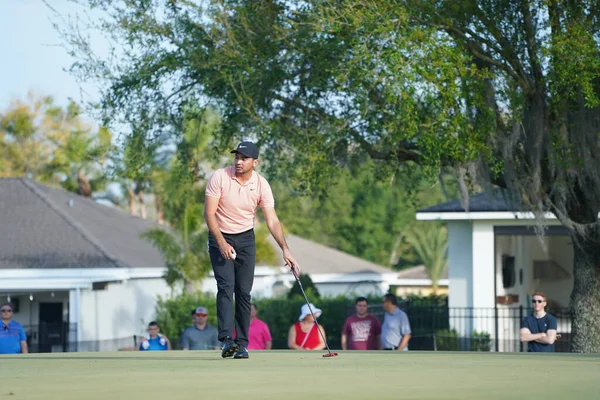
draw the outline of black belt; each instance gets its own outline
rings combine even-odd
[[[382,350],[396,350],[399,348],[397,347],[393,347],[389,348],[385,348]]]

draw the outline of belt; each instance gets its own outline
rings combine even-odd
[[[393,347],[389,348],[385,348],[382,350],[396,350],[399,348],[397,347]]]

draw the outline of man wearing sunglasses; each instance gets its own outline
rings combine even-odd
[[[204,307],[197,307],[192,313],[194,325],[185,329],[181,338],[180,343],[183,350],[220,350],[221,346],[218,340],[218,333],[216,327],[207,324],[207,309]]]
[[[2,325],[0,328],[0,354],[24,354],[28,353],[28,348],[26,340],[26,335],[23,326],[19,323],[13,320],[12,321],[13,313],[12,304],[6,303],[0,307],[0,312],[2,321]]]
[[[557,334],[557,321],[555,317],[545,311],[545,307],[547,304],[547,300],[543,292],[535,292],[532,296],[532,301],[533,313],[522,320],[520,332],[520,341],[528,343],[528,352],[555,352],[555,342]]]

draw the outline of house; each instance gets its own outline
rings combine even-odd
[[[415,217],[419,220],[429,220],[446,221],[448,228],[449,237],[448,262],[450,325],[466,337],[474,331],[490,333],[497,351],[518,351],[523,349],[519,342],[520,321],[530,311],[530,297],[533,292],[539,290],[547,295],[550,307],[559,320],[558,330],[563,334],[563,342],[570,332],[570,323],[566,312],[573,283],[573,247],[567,232],[553,215],[548,214],[547,226],[544,236],[536,236],[536,222],[533,214],[520,205],[519,200],[503,190],[494,190],[470,196],[467,212],[459,199],[449,202],[418,210]]]
[[[415,295],[428,296],[433,294],[440,295],[448,295],[448,270],[446,269],[441,279],[437,283],[437,290],[434,291],[433,285],[427,274],[425,265],[420,265],[401,270],[397,275],[395,281],[389,283],[394,288],[393,292],[400,297],[404,297],[408,295]]]
[[[0,178],[0,301],[11,301],[15,306],[14,318],[25,326],[32,349],[39,351],[64,351],[68,343],[78,343],[75,349],[70,345],[69,351],[112,350],[131,345],[132,335],[142,333],[154,313],[157,296],[169,296],[170,290],[162,278],[165,268],[165,261],[151,244],[140,238],[140,233],[157,226],[151,222],[60,189],[49,187],[24,178]]]

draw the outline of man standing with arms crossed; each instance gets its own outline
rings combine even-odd
[[[545,311],[545,307],[547,304],[546,298],[543,292],[536,292],[532,294],[533,314],[524,318],[521,324],[520,335],[520,341],[528,343],[528,352],[555,352],[555,341],[557,337],[557,321],[555,317]]]
[[[241,142],[236,149],[230,152],[235,154],[234,166],[217,170],[210,176],[207,184],[204,215],[209,231],[209,252],[218,290],[217,297],[218,338],[222,343],[222,357],[247,358],[248,333],[250,321],[251,292],[254,276],[256,252],[254,232],[255,211],[259,205],[262,209],[267,227],[282,250],[285,263],[298,273],[298,266],[287,245],[281,224],[275,211],[272,191],[266,179],[253,170],[258,164],[259,150],[253,142]],[[233,328],[233,296],[234,292],[236,301],[235,312],[235,322],[236,340],[232,340]]]

